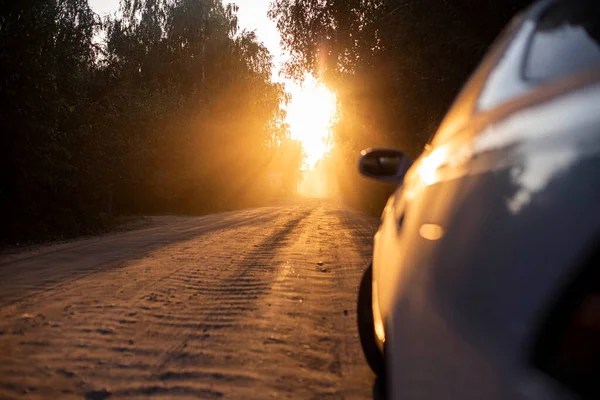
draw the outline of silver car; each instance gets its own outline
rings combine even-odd
[[[359,293],[358,322],[363,350],[372,369],[386,382],[388,396],[397,399],[540,399],[600,398],[600,0],[548,0],[539,2],[510,22],[463,90],[423,154],[413,164],[396,149],[371,149],[363,151],[359,168],[364,176],[399,184],[385,207],[375,239],[372,265],[366,270]]]

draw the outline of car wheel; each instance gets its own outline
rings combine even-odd
[[[372,265],[369,266],[364,273],[360,284],[358,297],[357,314],[358,329],[363,352],[370,367],[377,376],[383,378],[385,374],[385,362],[384,357],[377,346],[374,328],[374,322],[372,308]]]

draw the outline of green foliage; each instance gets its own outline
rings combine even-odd
[[[197,213],[255,204],[265,197],[269,166],[280,152],[279,145],[287,143],[289,135],[282,122],[284,115],[280,105],[287,100],[282,86],[271,82],[272,57],[252,32],[237,32],[236,7],[217,0],[122,0],[120,17],[101,19],[90,10],[87,0],[26,0],[17,2],[2,2],[0,6],[0,87],[2,138],[0,201],[2,217],[0,242],[59,235],[68,236],[93,231],[107,224],[107,214],[176,213]]]
[[[336,92],[340,106],[340,119],[334,130],[335,154],[334,168],[338,176],[340,193],[357,204],[381,202],[378,189],[360,179],[355,171],[356,160],[361,149],[372,146],[398,146],[414,157],[418,156],[437,128],[450,104],[495,37],[514,14],[528,4],[530,0],[478,1],[466,0],[273,0],[269,15],[275,20],[282,35],[282,43],[290,56],[286,69],[288,76],[297,78],[308,72],[320,78]]]

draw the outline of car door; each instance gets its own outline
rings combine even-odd
[[[525,354],[533,323],[543,306],[540,300],[547,299],[564,277],[572,260],[591,237],[599,222],[597,211],[598,191],[588,187],[600,187],[594,147],[598,97],[596,69],[571,72],[539,82],[526,79],[522,67],[531,53],[531,45],[540,29],[540,21],[557,2],[547,1],[535,6],[517,27],[508,45],[501,45],[500,57],[494,51],[476,74],[440,129],[430,148],[415,164],[407,176],[403,187],[404,207],[403,228],[397,237],[395,256],[385,278],[385,286],[390,292],[381,308],[389,311],[388,348],[393,398],[528,399],[570,398],[571,393],[559,383],[549,380],[527,363]],[[561,129],[577,137],[577,146],[568,147],[572,136],[561,136]],[[584,185],[568,177],[572,175],[589,177]],[[576,121],[571,126],[560,121]]]

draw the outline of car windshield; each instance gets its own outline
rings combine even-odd
[[[481,63],[465,85],[460,94],[452,105],[435,136],[432,135],[431,142],[432,146],[436,146],[447,141],[455,135],[459,133],[464,126],[468,123],[476,110],[476,103],[483,88],[490,84],[486,82],[490,73],[494,70],[498,61],[507,50],[523,21],[523,15],[518,15],[507,25],[493,43],[487,56]]]
[[[524,73],[526,79],[537,81],[546,81],[580,71],[593,66],[597,66],[600,62],[600,3],[593,0],[584,0],[574,1],[561,1],[553,6],[543,15],[538,24],[530,45],[525,64]]]

